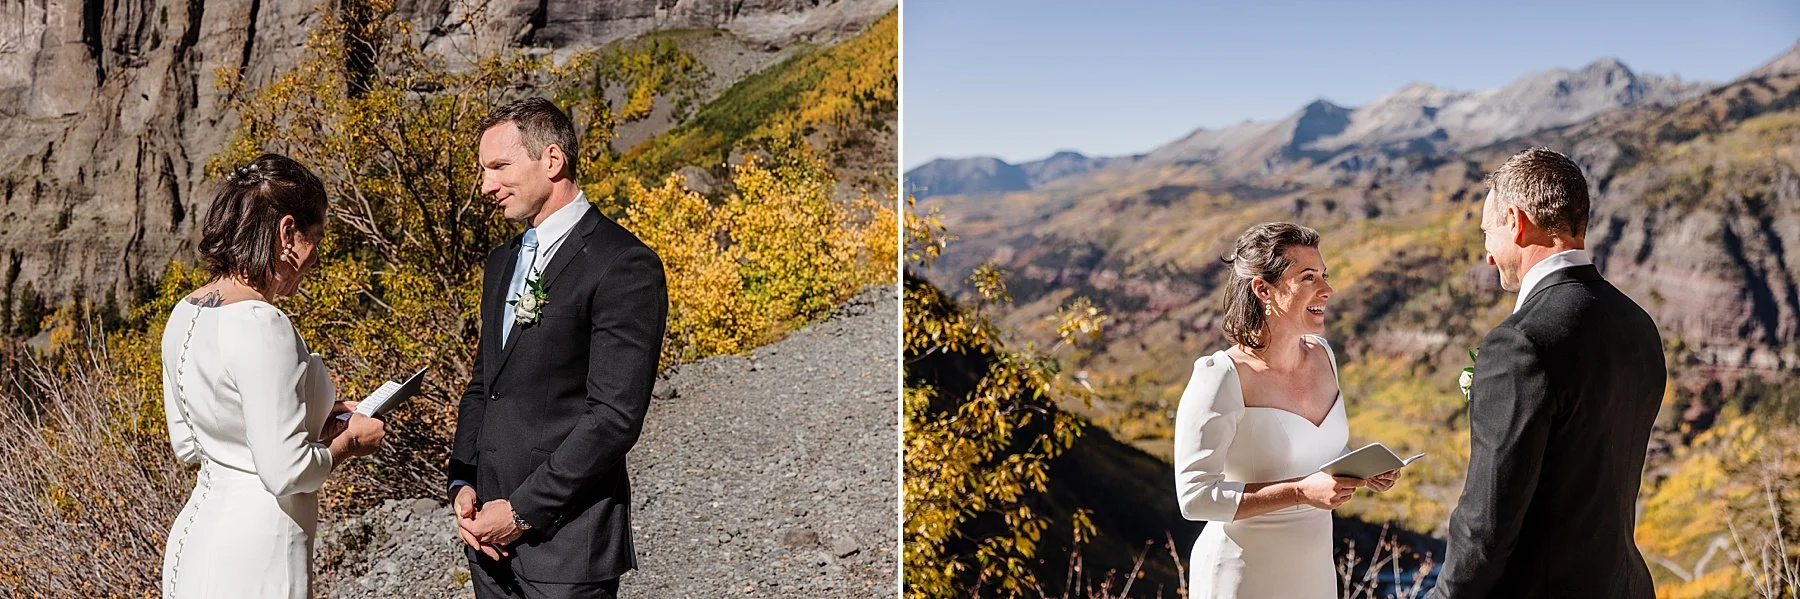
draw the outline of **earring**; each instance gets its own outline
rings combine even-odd
[[[296,256],[291,245],[284,247],[282,255],[282,260],[295,260]]]
[[[1272,316],[1273,312],[1272,307],[1266,305],[1265,308],[1265,315],[1268,316]]]

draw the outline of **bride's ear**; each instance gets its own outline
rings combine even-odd
[[[284,215],[278,222],[278,240],[283,247],[290,245],[296,241],[298,232],[295,219],[292,215]]]
[[[287,250],[291,250],[298,240],[300,233],[295,218],[291,215],[284,215],[278,222],[278,242],[277,255],[286,258]]]

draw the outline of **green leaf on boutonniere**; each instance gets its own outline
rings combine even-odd
[[[1465,398],[1465,401],[1469,400],[1475,373],[1475,367],[1472,365],[1461,370],[1459,377],[1458,385]],[[1470,359],[1472,363],[1477,360],[1478,348],[1469,352]]]
[[[515,307],[514,315],[516,323],[522,326],[528,326],[540,322],[543,310],[549,303],[549,298],[542,282],[541,271],[534,273],[528,277],[525,284],[526,288],[524,293],[518,298],[507,302]]]

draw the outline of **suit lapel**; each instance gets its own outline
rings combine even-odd
[[[599,222],[599,211],[590,205],[558,248],[550,263],[546,265],[543,280],[547,291],[561,272],[580,255],[586,253],[585,238],[590,235]]]
[[[496,266],[504,265],[495,272],[485,273],[491,284],[485,295],[482,314],[484,318],[481,347],[487,354],[484,359],[484,363],[495,365],[484,369],[485,383],[491,386],[497,372],[501,357],[501,332],[503,328],[512,326],[512,313],[507,304],[505,295],[510,284],[510,275],[517,263],[522,235],[516,235],[504,246],[505,254]]]
[[[543,275],[544,290],[554,303],[556,297],[552,287],[558,275],[578,256],[586,254],[586,238],[594,231],[599,221],[599,212],[590,205],[577,224],[555,249],[551,262],[547,265]],[[500,349],[497,361],[491,371],[496,376],[507,363],[524,336],[522,328],[513,322],[511,309],[505,309],[506,318],[501,325],[513,328],[509,333],[504,347]],[[508,273],[516,266],[517,251],[509,262]],[[500,306],[505,307],[503,299]],[[514,247],[518,245],[515,240]]]

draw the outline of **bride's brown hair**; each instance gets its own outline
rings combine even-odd
[[[280,236],[279,223],[284,216],[293,216],[298,232],[309,232],[325,223],[328,206],[325,190],[319,179],[297,161],[279,154],[265,153],[229,174],[209,208],[204,222],[199,249],[210,274],[216,277],[239,276],[255,289],[264,290],[272,283],[275,265],[280,258],[276,246]]]
[[[1318,248],[1319,234],[1311,228],[1287,222],[1272,222],[1252,226],[1238,238],[1232,251],[1220,259],[1231,268],[1224,300],[1225,315],[1221,326],[1230,342],[1252,349],[1262,349],[1266,322],[1263,302],[1254,293],[1251,280],[1259,278],[1273,285],[1293,262],[1285,255],[1287,248],[1296,246]]]

